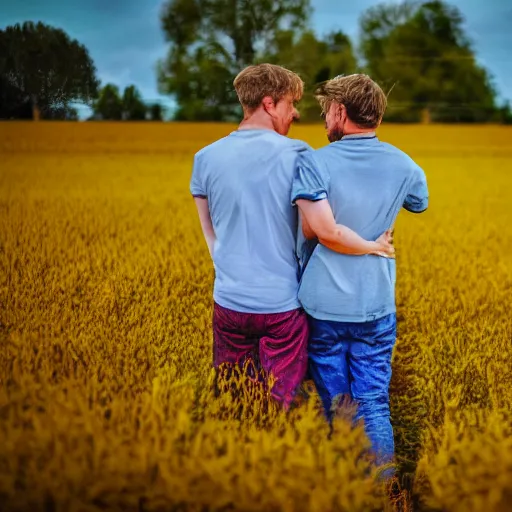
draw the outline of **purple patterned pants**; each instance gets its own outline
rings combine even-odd
[[[224,363],[243,365],[249,359],[259,361],[263,370],[274,377],[275,383],[271,391],[272,396],[287,409],[294,398],[295,394],[307,371],[307,347],[309,332],[306,314],[301,308],[284,313],[262,314],[242,313],[227,309],[215,303],[213,321],[214,345],[214,366],[217,367]]]

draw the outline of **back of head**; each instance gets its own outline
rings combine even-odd
[[[276,65],[266,63],[250,66],[242,70],[236,77],[233,83],[240,102],[245,112],[250,113],[258,108],[265,97],[271,97],[276,104],[286,96],[291,95],[294,101],[298,101],[302,98],[304,84],[299,76],[286,68]]]
[[[333,103],[345,106],[347,117],[356,125],[361,128],[370,129],[378,127],[386,110],[387,102],[387,98],[381,87],[368,76],[364,74],[351,74],[353,75],[340,76],[323,83],[316,91],[315,95],[320,104],[323,112],[327,113]]]

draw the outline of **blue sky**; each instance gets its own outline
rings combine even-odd
[[[164,0],[0,0],[0,27],[27,20],[40,21],[60,27],[87,46],[98,70],[99,77],[103,83],[114,82],[122,88],[132,83],[138,86],[145,100],[169,100],[158,94],[155,67],[157,60],[166,54],[166,46],[158,17]],[[512,3],[508,0],[451,0],[451,4],[458,6],[465,16],[467,33],[473,42],[478,60],[491,72],[497,89],[502,99],[512,100],[512,32],[510,25],[512,18]],[[362,12],[370,6],[378,4],[380,0],[312,0],[313,11],[312,26],[318,34],[341,29],[356,41],[358,34],[358,20]]]

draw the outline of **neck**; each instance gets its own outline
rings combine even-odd
[[[376,128],[362,128],[358,127],[355,125],[350,125],[345,127],[344,132],[343,131],[344,136],[348,135],[352,135],[363,134],[372,133],[376,131]]]
[[[268,114],[263,108],[259,108],[250,114],[245,114],[242,122],[240,123],[239,128],[240,130],[249,129],[266,129],[270,130],[275,131],[272,121],[272,119]]]

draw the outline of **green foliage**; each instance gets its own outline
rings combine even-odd
[[[178,105],[176,120],[237,120],[241,114],[232,85],[233,77],[246,65],[265,61],[282,65],[298,73],[306,83],[304,98],[300,106],[302,120],[318,120],[319,109],[313,96],[315,85],[336,75],[356,72],[359,68],[350,39],[340,31],[320,37],[316,36],[308,27],[310,9],[308,0],[253,1],[243,0],[168,0],[162,15],[162,26],[170,47],[167,59],[159,63],[159,81],[161,92],[173,95]],[[476,63],[472,46],[465,33],[463,16],[458,9],[438,0],[430,1],[381,4],[367,10],[361,20],[360,50],[368,73],[388,91],[392,90],[386,119],[390,121],[415,122],[425,119],[437,122],[466,122],[507,121],[507,114],[495,106],[495,91],[487,71]]]
[[[498,119],[496,119],[504,124],[512,124],[512,110],[511,106],[509,102],[505,102],[502,106],[498,111]]]
[[[94,104],[93,109],[95,114],[104,120],[121,120],[123,115],[123,106],[118,87],[113,84],[106,84],[100,91],[98,99]]]
[[[45,118],[49,120],[70,120],[74,121],[78,120],[78,113],[76,108],[69,106],[63,106],[61,107],[53,108]]]
[[[140,93],[134,85],[127,86],[124,91],[122,97],[117,86],[113,84],[106,84],[101,90],[98,98],[93,107],[95,115],[99,118],[105,120],[128,120],[133,121],[146,119],[148,109],[143,101]]]
[[[127,120],[145,120],[146,118],[147,108],[143,101],[140,93],[134,85],[129,85],[131,86],[126,87],[123,94],[122,102],[123,114],[123,118]]]
[[[25,117],[28,104],[32,107],[35,117],[39,116],[51,118],[70,111],[68,106],[70,102],[82,102],[89,104],[96,95],[99,83],[96,77],[96,70],[86,48],[77,41],[72,39],[62,30],[40,23],[26,22],[8,27],[0,32],[0,117]]]
[[[303,27],[308,17],[309,0],[188,0],[169,0],[164,7],[161,19],[165,36],[170,45],[169,54],[159,65],[159,83],[161,92],[174,95],[178,105],[176,118],[183,120],[234,120],[240,116],[240,109],[232,84],[234,76],[244,67],[255,62],[259,53],[266,53],[280,30],[297,30]]]
[[[30,99],[19,89],[10,83],[6,76],[0,73],[0,119],[32,119],[33,115],[32,105]],[[0,38],[2,38],[2,33],[0,30]]]
[[[369,9],[361,19],[361,50],[366,62],[368,73],[388,90],[392,88],[387,120],[419,121],[423,110],[428,112],[431,120],[441,122],[480,122],[492,120],[495,116],[495,92],[486,71],[476,63],[472,47],[464,32],[464,18],[458,9],[438,0],[419,3],[383,4]]]
[[[149,106],[149,115],[151,120],[154,121],[163,121],[164,110],[162,106],[158,103],[154,103]]]

